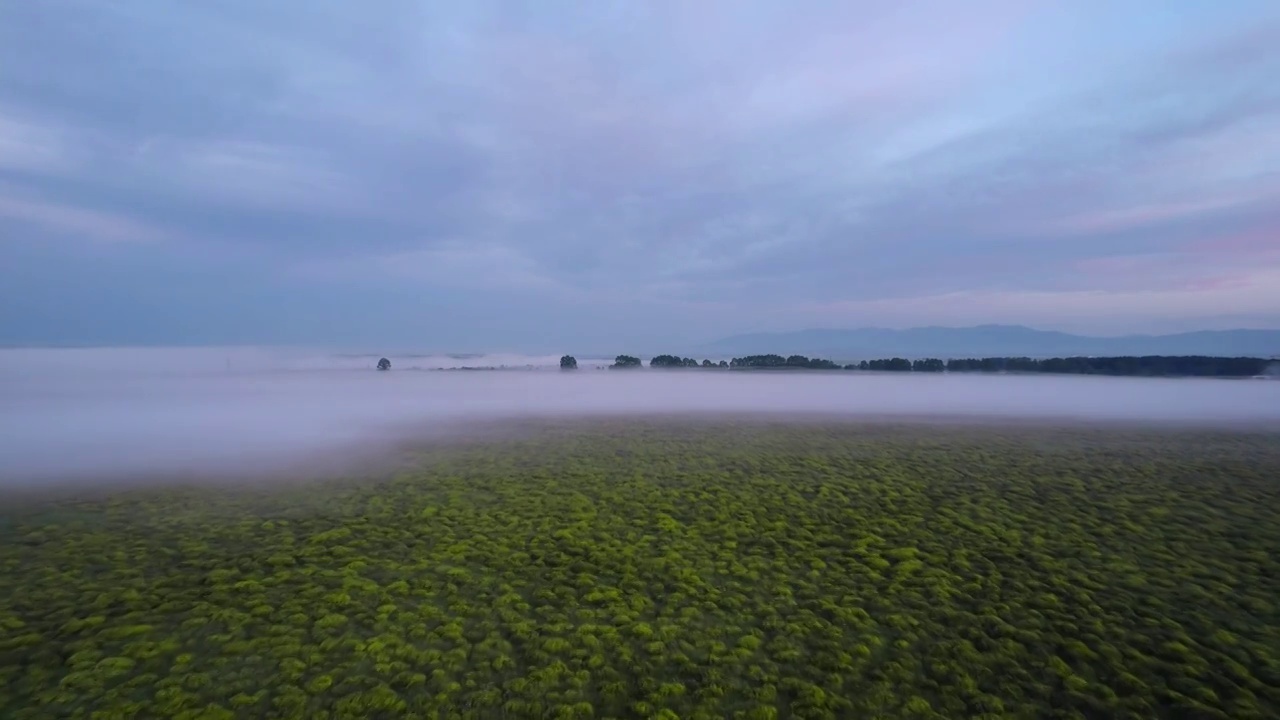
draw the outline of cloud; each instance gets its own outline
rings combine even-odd
[[[0,227],[9,226],[15,234],[19,233],[19,226],[33,226],[48,232],[94,241],[109,242],[151,242],[165,239],[168,235],[165,231],[149,224],[116,214],[62,204],[0,195],[0,220],[5,221]]]
[[[266,208],[302,211],[321,209],[326,213],[348,210],[353,211],[366,201],[341,172],[333,168],[321,153],[285,145],[227,139],[207,142],[187,142],[156,138],[138,145],[133,156],[139,173],[177,184],[180,192],[197,193],[208,202],[220,202],[236,208]]]
[[[392,254],[375,258],[372,269],[386,276],[403,278],[416,282],[427,282],[437,286],[510,291],[542,290],[551,292],[564,291],[563,287],[539,268],[536,263],[512,248],[496,245],[449,241],[427,249]]]
[[[1280,207],[1280,42],[1280,11],[1250,1],[1209,13],[1192,6],[1016,3],[820,4],[790,8],[752,2],[554,5],[534,11],[498,1],[446,6],[394,0],[372,9],[339,4],[233,2],[214,5],[27,3],[10,10],[0,32],[0,66],[31,70],[0,75],[0,180],[9,188],[5,220],[36,242],[38,231],[122,237],[170,227],[190,251],[163,257],[168,273],[194,272],[219,253],[260,259],[244,281],[303,315],[305,298],[343,284],[367,289],[349,300],[382,317],[404,312],[423,293],[478,308],[497,291],[560,302],[564,324],[598,334],[592,311],[608,298],[662,298],[639,335],[728,333],[766,322],[785,327],[807,324],[819,308],[856,308],[920,297],[919,311],[901,321],[946,324],[981,319],[929,298],[1023,293],[1063,299],[1058,311],[1039,301],[992,313],[1034,326],[1093,316],[1072,292],[1162,292],[1213,303],[1212,312],[1235,315],[1237,296],[1195,294],[1241,269],[1208,249],[1188,261],[1187,245],[1263,232]],[[44,273],[53,261],[32,253],[0,258]],[[867,315],[829,311],[815,315],[842,324],[866,322]],[[1116,307],[1137,324],[1159,320],[1158,311]],[[134,284],[123,270],[112,293],[126,294]],[[1259,256],[1250,271],[1266,272],[1275,261]],[[278,330],[264,314],[255,336]],[[1125,266],[1120,258],[1162,258]]]
[[[1208,238],[1187,246],[1186,251],[1213,257],[1236,258],[1251,262],[1280,256],[1280,217],[1244,232]]]
[[[1049,224],[1042,229],[1050,231],[1056,230],[1069,234],[1096,234],[1165,224],[1208,213],[1225,210],[1257,202],[1271,204],[1280,199],[1280,186],[1273,188],[1256,188],[1247,191],[1197,199],[1192,198],[1126,207],[1118,210],[1100,210],[1068,218],[1056,224]]]
[[[1183,320],[1198,318],[1213,319],[1226,307],[1236,314],[1264,318],[1273,317],[1276,297],[1275,288],[1280,286],[1280,267],[1275,266],[1255,271],[1204,278],[1174,286],[1149,289],[1115,289],[1048,291],[964,291],[933,295],[862,301],[806,305],[800,312],[811,324],[828,325],[850,317],[864,319],[872,324],[890,326],[923,324],[928,317],[944,312],[957,319],[958,324],[1016,323],[1029,312],[1046,319],[1049,325],[1059,327],[1091,327],[1100,332],[1132,332],[1171,317]]]
[[[47,172],[67,169],[73,164],[59,131],[10,115],[0,108],[0,170],[17,171]]]

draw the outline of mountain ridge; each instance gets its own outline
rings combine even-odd
[[[706,349],[717,353],[734,355],[767,353],[816,355],[841,359],[867,359],[896,356],[911,358],[926,357],[968,357],[1021,356],[1037,358],[1086,355],[1197,355],[1271,357],[1280,355],[1280,330],[1256,329],[1204,330],[1167,334],[1135,334],[1112,337],[1088,336],[1016,325],[987,324],[965,327],[928,326],[902,329],[876,328],[840,329],[809,329],[794,331],[738,334],[710,342]]]

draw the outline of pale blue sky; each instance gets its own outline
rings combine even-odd
[[[0,343],[157,344],[298,343],[456,350],[618,349],[695,343],[742,331],[837,327],[1012,323],[1101,334],[1280,325],[1280,6],[1274,2],[701,2],[377,3],[228,0],[213,2],[50,0],[0,3]]]

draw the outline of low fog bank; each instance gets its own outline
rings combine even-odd
[[[225,347],[17,348],[0,349],[0,378],[19,379],[71,372],[81,375],[141,377],[243,374],[301,371],[341,371],[374,369],[379,359],[386,356],[398,370],[442,370],[472,368],[498,368],[544,370],[558,369],[560,356],[505,353],[343,353],[320,349],[233,346]],[[614,359],[577,357],[581,368],[604,368]]]
[[[114,368],[32,363],[19,372],[0,362],[0,484],[15,485],[58,480],[190,472],[211,473],[257,472],[321,457],[341,457],[418,434],[465,433],[469,424],[519,418],[675,414],[817,414],[867,418],[940,416],[987,418],[1158,421],[1274,426],[1280,419],[1280,382],[1259,380],[1155,379],[1085,377],[887,374],[832,371],[789,373],[697,371],[433,372],[315,369],[176,372],[169,366],[151,373],[143,350],[140,361]]]

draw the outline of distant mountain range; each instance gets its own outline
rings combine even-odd
[[[910,359],[923,357],[954,358],[1006,356],[1042,358],[1070,356],[1185,355],[1280,357],[1280,330],[1248,330],[1199,331],[1164,335],[1129,335],[1117,337],[1092,337],[1011,325],[982,325],[962,328],[928,327],[905,329],[814,329],[791,332],[742,334],[712,342],[705,350],[720,355],[738,356],[750,354],[800,354],[842,360],[858,360],[898,356]]]

